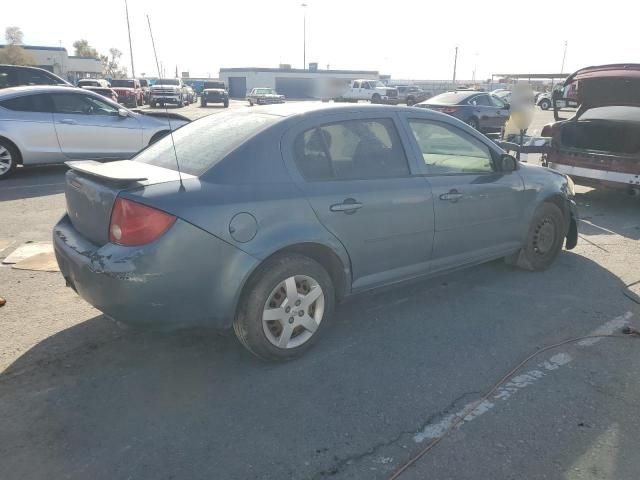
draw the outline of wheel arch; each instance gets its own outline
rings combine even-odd
[[[260,274],[261,268],[267,261],[275,257],[290,254],[298,254],[310,258],[318,263],[326,269],[334,285],[336,296],[336,302],[340,301],[349,293],[351,284],[351,272],[350,265],[345,263],[338,253],[330,247],[324,244],[316,242],[301,242],[292,244],[279,248],[263,258],[247,276],[240,290],[238,301],[244,296],[246,286],[250,284],[252,280],[255,276]]]
[[[0,135],[0,140],[4,141],[8,143],[15,149],[18,154],[18,157],[16,161],[17,164],[23,164],[23,158],[22,153],[18,145],[12,140],[5,136],[1,134]]]

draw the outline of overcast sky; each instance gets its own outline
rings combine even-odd
[[[192,1],[128,0],[136,74],[157,75],[145,14],[150,14],[158,54],[167,71],[189,71],[192,76],[216,76],[220,67],[276,67],[282,62],[300,68],[303,61],[303,9],[307,18],[307,62],[318,62],[321,68],[378,70],[395,78],[430,79],[448,79],[452,76],[454,47],[459,45],[458,79],[470,79],[476,67],[478,79],[489,78],[492,73],[515,72],[558,72],[561,67],[564,42],[569,41],[565,71],[595,64],[640,61],[640,42],[637,38],[639,5],[632,1],[613,0],[595,2],[550,0],[499,2],[458,0],[440,1],[384,0],[305,0],[309,7],[301,7],[302,0],[227,0]],[[0,28],[19,26],[24,31],[26,44],[56,46],[61,44],[73,55],[72,42],[83,37],[105,54],[111,46],[124,52],[123,61],[131,70],[123,0],[100,2],[61,0],[42,0],[14,1],[4,0],[0,20]],[[491,4],[504,6],[487,8]]]

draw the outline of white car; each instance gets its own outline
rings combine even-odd
[[[7,178],[19,164],[26,166],[44,164],[63,163],[69,160],[102,160],[129,159],[139,151],[158,140],[173,130],[189,122],[188,118],[175,114],[167,114],[163,112],[142,114],[133,112],[102,96],[89,90],[72,87],[54,86],[33,86],[29,87],[16,87],[0,90],[0,179]]]

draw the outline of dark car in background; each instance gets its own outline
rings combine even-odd
[[[335,304],[350,295],[412,279],[434,275],[504,257],[524,269],[542,271],[552,264],[564,246],[571,250],[577,243],[576,214],[571,181],[566,176],[543,167],[518,163],[489,139],[455,119],[426,109],[370,105],[339,105],[302,102],[254,109],[237,109],[203,117],[176,130],[172,138],[165,137],[130,160],[112,163],[70,162],[66,190],[67,213],[53,229],[54,251],[66,283],[88,302],[115,320],[152,326],[233,328],[240,342],[254,354],[266,359],[283,360],[303,354],[329,327]]]
[[[82,87],[82,89],[88,90],[103,96],[115,102],[118,102],[118,95],[115,90],[111,88],[103,87],[90,86]]]
[[[508,119],[510,106],[495,95],[483,92],[464,90],[466,91],[452,91],[441,94],[415,105],[414,107],[425,108],[450,115],[463,121],[475,129],[485,133],[500,131]]]
[[[119,102],[120,103],[128,107],[133,108],[144,105],[144,95],[139,80],[135,79],[115,79],[111,81],[111,88],[118,94]]]
[[[58,76],[46,70],[35,67],[0,64],[0,89],[4,88],[20,86],[43,85],[57,85],[70,86],[71,84]]]
[[[571,176],[576,183],[589,186],[603,186],[627,190],[640,195],[640,64],[615,64],[583,68],[572,75],[565,81],[562,90],[568,97],[555,100],[562,105],[577,102],[579,107],[573,118],[558,121],[543,128],[542,136],[551,137],[551,143],[544,162],[551,168]],[[559,111],[556,104],[553,111],[557,119]]]
[[[419,87],[415,86],[400,85],[396,87],[398,91],[398,103],[405,103],[408,107],[424,101],[431,97],[431,93],[424,90]]]
[[[201,98],[201,106],[206,108],[209,103],[222,103],[226,109],[229,105],[229,95],[224,82],[204,82]]]

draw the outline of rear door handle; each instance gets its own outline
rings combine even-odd
[[[353,214],[359,209],[363,207],[363,204],[358,202],[355,199],[350,198],[343,200],[343,203],[331,205],[330,207],[330,211],[335,212],[343,212],[347,214]]]
[[[75,120],[69,119],[61,119],[59,122],[59,123],[64,124],[73,125],[77,125],[77,123]]]
[[[463,194],[454,189],[453,189],[446,193],[442,194],[439,196],[440,200],[447,201],[454,203],[456,202],[464,196]]]

